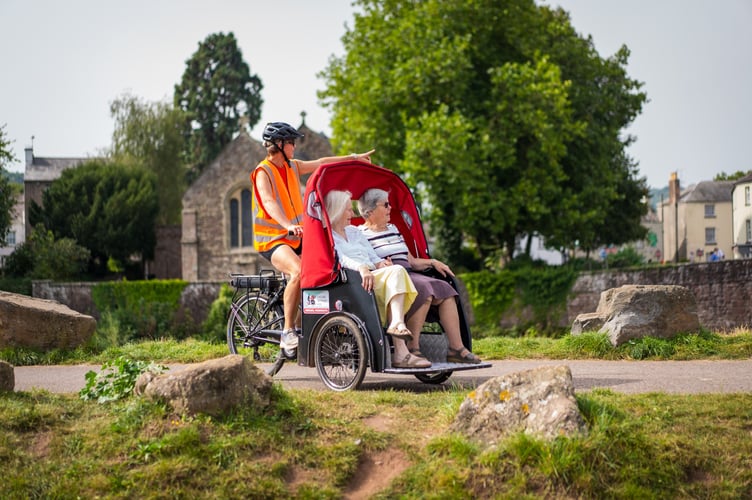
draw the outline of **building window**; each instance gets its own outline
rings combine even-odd
[[[15,231],[10,231],[7,233],[6,240],[6,245],[9,246],[15,246],[16,244],[16,235]]]
[[[245,188],[241,193],[241,223],[242,247],[253,246],[252,220],[251,191]]]
[[[714,218],[715,216],[715,205],[710,204],[706,204],[708,205],[705,205],[705,218]]]
[[[230,244],[231,248],[237,248],[239,245],[239,202],[235,199],[230,199]]]
[[[746,237],[746,243],[752,243],[752,220],[748,219],[745,221]]]
[[[716,232],[714,227],[706,227],[705,230],[705,244],[708,245],[712,245],[716,244]]]
[[[745,199],[745,206],[750,206],[751,202],[750,190],[750,186],[746,186],[745,189],[744,193]]]
[[[252,222],[251,192],[247,189],[243,189],[234,194],[229,201],[229,233],[230,247],[234,248],[249,247],[253,245]]]

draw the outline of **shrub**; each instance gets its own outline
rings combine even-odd
[[[180,280],[151,280],[149,281],[124,281],[99,283],[92,288],[92,300],[102,315],[109,313],[108,321],[116,324],[119,331],[119,339],[121,343],[139,339],[157,339],[168,335],[177,338],[184,338],[192,333],[176,314],[179,308],[181,295],[188,282]]]
[[[212,304],[206,319],[202,326],[203,339],[210,341],[215,341],[224,342],[226,339],[226,324],[234,291],[228,284],[223,284],[220,290],[217,298]]]
[[[68,238],[55,239],[52,231],[46,230],[42,225],[38,225],[32,232],[27,241],[22,244],[9,256],[6,266],[6,272],[11,276],[39,279],[66,280],[78,278],[86,270],[90,255],[89,250],[77,244],[75,240]]]

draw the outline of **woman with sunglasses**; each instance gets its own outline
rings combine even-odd
[[[447,335],[448,345],[447,362],[476,364],[481,362],[480,358],[465,348],[461,340],[460,323],[456,302],[457,292],[450,284],[440,279],[434,278],[417,271],[433,268],[443,276],[455,276],[449,266],[438,260],[413,257],[397,227],[389,223],[391,208],[388,198],[389,193],[383,190],[374,188],[366,190],[358,201],[358,209],[365,222],[359,228],[364,234],[378,256],[387,260],[391,263],[406,268],[418,292],[418,296],[405,316],[407,327],[414,335],[407,345],[411,354],[422,357],[419,348],[419,337],[431,305],[437,306],[441,324]]]
[[[267,153],[266,158],[257,165],[250,175],[253,188],[253,222],[254,248],[278,270],[286,275],[288,279],[284,297],[284,329],[280,345],[288,357],[294,357],[298,342],[296,327],[300,323],[296,313],[301,299],[300,280],[303,206],[300,176],[311,173],[321,165],[349,159],[369,161],[373,150],[366,153],[328,157],[306,161],[293,159],[296,140],[304,136],[294,128],[285,122],[270,122],[265,126],[262,137]]]

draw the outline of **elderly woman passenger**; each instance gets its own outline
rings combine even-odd
[[[426,319],[429,310],[432,305],[438,306],[438,312],[441,324],[447,335],[448,341],[447,362],[478,364],[482,360],[464,347],[461,338],[460,325],[456,302],[457,292],[451,285],[444,281],[418,272],[433,268],[444,276],[455,276],[447,265],[435,259],[416,258],[411,255],[397,227],[389,223],[391,209],[388,199],[388,192],[374,188],[366,191],[358,201],[358,207],[365,224],[358,227],[366,237],[378,256],[407,269],[419,295],[406,314],[407,326],[414,335],[407,345],[411,353],[417,356],[422,356],[419,350],[419,336]]]
[[[414,336],[404,323],[404,310],[411,305],[417,295],[416,289],[404,268],[392,264],[378,256],[360,231],[349,223],[353,216],[351,192],[332,190],[325,196],[325,206],[329,219],[335,246],[341,265],[346,268],[358,271],[361,275],[363,289],[374,294],[382,318],[388,318],[388,327],[386,332],[392,336],[394,349],[391,366],[398,368],[428,368],[432,363],[422,356],[409,352],[405,342]]]

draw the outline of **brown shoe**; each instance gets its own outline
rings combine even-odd
[[[447,349],[447,354],[446,361],[450,363],[480,364],[482,360],[470,351],[463,347],[462,349],[457,350],[450,348]]]
[[[403,359],[398,361],[393,359],[392,363],[392,367],[397,368],[428,368],[432,366],[431,362],[424,358],[416,356],[412,354],[407,354]]]

